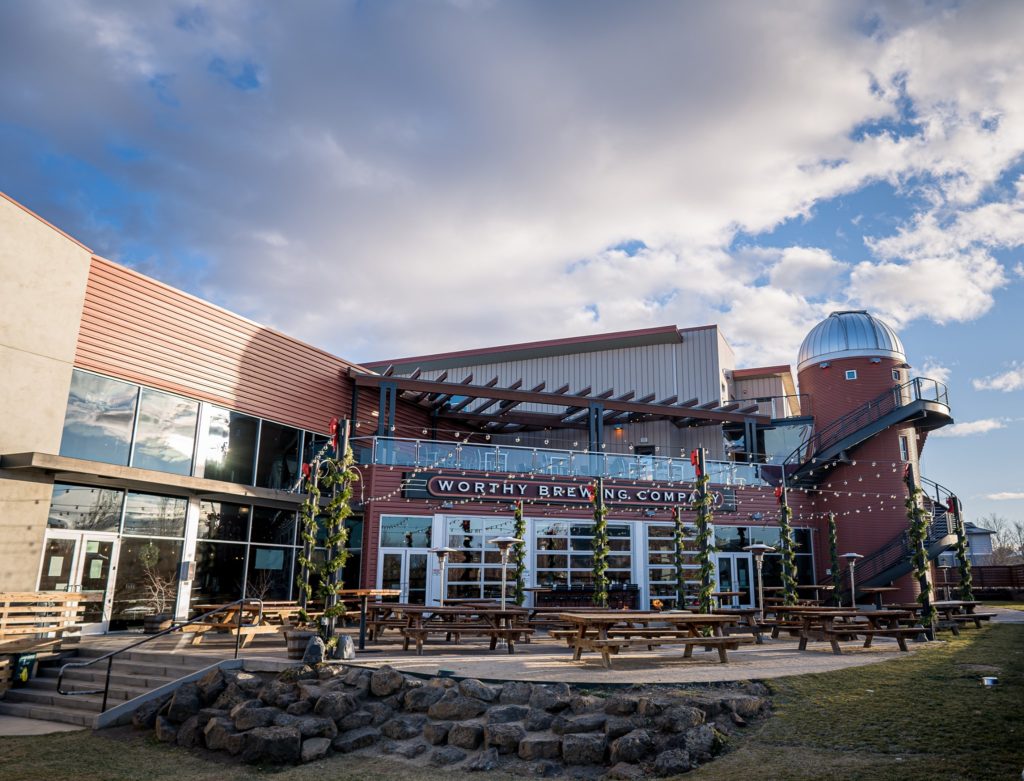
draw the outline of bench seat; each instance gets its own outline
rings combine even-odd
[[[618,653],[622,649],[644,647],[650,650],[655,646],[672,645],[685,645],[683,658],[692,658],[693,646],[705,646],[709,651],[712,647],[717,649],[721,663],[728,663],[728,650],[735,650],[741,645],[752,644],[755,640],[751,637],[695,637],[690,635],[682,636],[672,635],[663,637],[643,637],[634,639],[611,637],[607,639],[584,637],[581,642],[569,643],[575,650],[574,659],[579,660],[583,651],[595,651],[601,653],[603,665],[607,668],[611,667],[610,655]]]

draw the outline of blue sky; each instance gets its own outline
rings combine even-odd
[[[793,362],[803,335],[832,309],[867,308],[899,330],[916,370],[949,382],[957,426],[927,442],[924,473],[962,493],[970,514],[1024,515],[1024,481],[1016,473],[1024,358],[1014,336],[1024,328],[1024,59],[1019,38],[1024,9],[1018,2],[897,2],[763,3],[504,2],[495,0],[305,4],[17,0],[0,5],[0,188],[102,254],[351,359],[358,360],[657,325],[720,323],[744,366]]]

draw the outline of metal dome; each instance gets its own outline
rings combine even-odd
[[[804,340],[799,351],[798,371],[812,364],[844,358],[857,357],[884,357],[906,362],[904,348],[899,338],[892,328],[863,310],[832,312],[827,318],[813,328]]]

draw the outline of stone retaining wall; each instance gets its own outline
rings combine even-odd
[[[768,711],[767,691],[759,684],[738,684],[713,688],[639,688],[613,693],[588,693],[568,685],[513,682],[493,686],[473,679],[414,679],[386,666],[376,670],[333,664],[315,666],[298,665],[275,675],[215,669],[198,681],[181,685],[172,696],[142,704],[132,719],[136,727],[154,730],[159,741],[226,752],[245,762],[264,764],[310,762],[332,754],[387,753],[401,759],[470,771],[501,770],[529,775],[625,779],[677,775],[713,758],[729,734]]]

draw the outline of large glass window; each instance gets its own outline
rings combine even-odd
[[[52,528],[76,530],[117,532],[120,525],[124,494],[121,490],[94,487],[78,486],[56,483],[53,488],[52,498],[47,525]]]
[[[677,595],[677,575],[675,567],[675,525],[655,524],[646,524],[647,531],[649,602],[658,599],[666,609],[676,609]],[[695,529],[686,526],[684,541],[684,582],[685,598],[688,604],[695,603],[699,590],[699,568],[695,538]]]
[[[593,584],[593,523],[554,521],[538,524],[536,531],[536,585],[566,585]],[[608,523],[609,550],[607,576],[612,583],[629,583],[631,579],[632,554],[629,524]]]
[[[143,537],[126,536],[121,539],[118,566],[110,626],[112,630],[124,629],[141,624],[147,616],[161,614],[173,616],[177,596],[179,571],[183,544],[181,540],[150,539]]]
[[[75,370],[72,378],[59,455],[126,466],[128,462],[138,394],[138,386]]]
[[[191,591],[191,605],[216,605],[236,600],[241,598],[245,578],[247,546],[243,544],[223,543],[198,541],[195,555],[196,571]]]
[[[260,432],[260,440],[257,464],[257,486],[283,490],[290,490],[296,482],[299,472],[299,460],[300,430],[267,421],[263,421]]]
[[[197,402],[146,388],[142,388],[132,466],[184,475],[191,474],[194,443],[199,406]]]
[[[224,502],[201,501],[198,531],[198,538],[203,539],[245,542],[248,538],[251,509],[248,505],[240,505]]]
[[[186,519],[187,500],[182,498],[158,496],[128,492],[125,513],[124,533],[163,537],[183,537]]]
[[[501,584],[501,560],[500,549],[489,542],[494,538],[511,535],[513,528],[512,518],[448,518],[447,523],[447,545],[459,551],[450,555],[447,571],[447,598],[500,598]]]
[[[392,516],[381,516],[380,547],[417,547],[428,548],[432,546],[431,537],[432,517]]]
[[[251,545],[249,551],[248,569],[246,581],[246,597],[257,598],[264,600],[287,600],[290,593],[292,565],[295,554],[294,548],[270,547]]]
[[[259,422],[256,418],[217,407],[208,407],[206,428],[204,478],[243,484],[252,484],[257,434]]]
[[[256,542],[290,546],[295,544],[296,528],[296,514],[294,510],[279,510],[262,507],[254,507],[253,512],[250,540]]]

